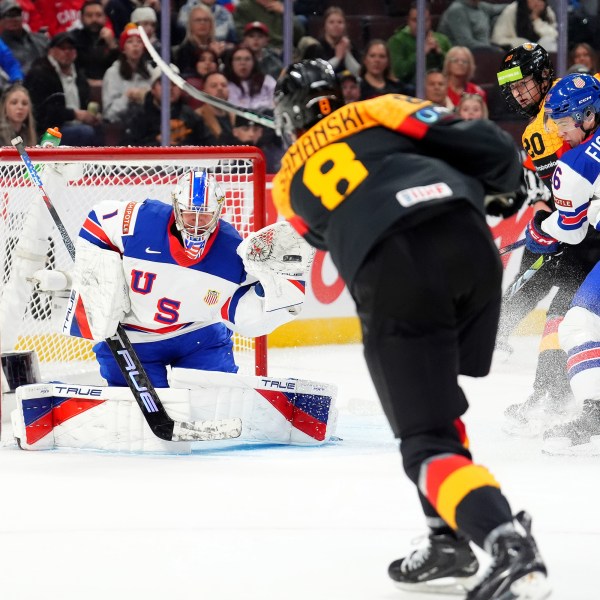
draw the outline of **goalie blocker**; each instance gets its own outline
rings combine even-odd
[[[337,416],[335,405],[337,391],[334,385],[306,380],[243,376],[234,374],[173,368],[171,383],[173,387],[158,390],[165,408],[178,421],[242,418],[242,434],[236,441],[271,444],[320,445],[330,440],[335,431]],[[189,454],[192,447],[190,442],[171,442],[162,440],[153,435],[140,412],[128,388],[91,386],[63,383],[47,383],[22,386],[17,389],[17,407],[12,413],[13,433],[22,449],[37,450],[60,448],[101,450],[119,452]]]

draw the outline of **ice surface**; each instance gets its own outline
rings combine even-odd
[[[339,441],[320,448],[260,447],[198,443],[193,455],[181,457],[116,455],[84,452],[24,452],[11,445],[0,450],[2,521],[0,525],[1,600],[170,600],[174,599],[235,600],[417,600],[428,596],[400,592],[387,577],[387,564],[410,549],[411,541],[425,531],[415,490],[403,474],[397,446],[382,414],[358,345],[270,350],[270,375],[294,376],[336,383],[339,387]],[[487,465],[502,484],[515,512],[523,507],[532,512],[534,532],[549,567],[556,600],[595,600],[599,598],[597,567],[600,556],[600,458],[548,457],[540,453],[540,440],[509,437],[501,431],[502,411],[509,403],[525,399],[532,384],[537,351],[535,338],[512,338],[517,349],[508,363],[496,363],[488,379],[461,381],[472,406],[465,419],[476,461]]]

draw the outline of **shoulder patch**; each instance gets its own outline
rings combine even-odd
[[[131,223],[132,215],[135,208],[136,204],[135,202],[129,202],[126,207],[124,211],[123,220],[122,231],[123,235],[129,234]]]

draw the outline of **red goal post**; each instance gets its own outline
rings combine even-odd
[[[242,146],[222,147],[88,147],[28,148],[28,152],[41,177],[46,191],[72,239],[76,238],[83,221],[94,204],[103,200],[142,201],[149,197],[170,203],[170,194],[178,177],[191,167],[202,167],[213,173],[225,193],[224,219],[233,224],[244,237],[266,225],[265,182],[265,158],[258,148]],[[96,368],[90,342],[59,334],[66,305],[67,292],[43,293],[35,290],[28,278],[38,268],[70,270],[72,262],[34,183],[30,179],[16,149],[4,147],[0,151],[0,264],[2,269],[0,283],[0,344],[3,352],[35,350],[43,377],[53,378]],[[241,373],[267,375],[267,337],[252,339],[235,334],[235,354]]]

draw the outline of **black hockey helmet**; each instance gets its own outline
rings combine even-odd
[[[343,97],[339,83],[331,65],[323,59],[318,58],[303,61],[289,65],[278,81],[274,91],[275,115],[275,123],[277,131],[288,145],[295,141],[297,134],[301,133],[313,126],[321,119],[344,105]]]
[[[510,50],[503,59],[502,68],[497,75],[501,90],[506,102],[511,109],[530,117],[536,115],[547,92],[551,87],[554,76],[554,69],[548,53],[540,44],[527,42]],[[511,90],[511,84],[525,78],[531,74],[539,90],[539,98],[532,97],[532,103],[522,107],[514,97]]]

